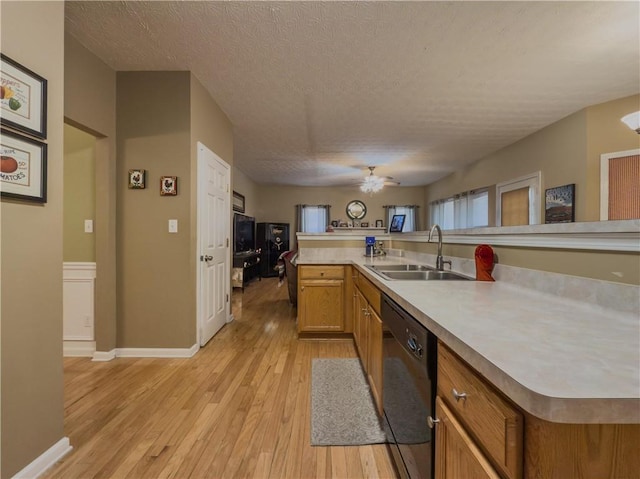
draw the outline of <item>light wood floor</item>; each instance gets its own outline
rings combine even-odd
[[[75,449],[46,474],[47,478],[127,477],[132,478],[325,478],[396,477],[385,446],[310,447],[310,381],[311,359],[317,357],[356,357],[352,341],[298,341],[295,330],[295,309],[289,304],[286,285],[277,289],[277,278],[251,282],[244,293],[234,292],[232,309],[236,320],[226,326],[191,359],[118,359],[108,362],[92,362],[87,358],[66,358],[64,362],[65,432]]]

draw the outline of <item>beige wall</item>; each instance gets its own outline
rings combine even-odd
[[[331,204],[331,220],[338,219],[347,220],[346,209],[347,204],[353,200],[360,200],[367,206],[367,214],[361,221],[367,221],[374,227],[376,219],[382,219],[386,225],[384,205],[402,205],[415,204],[420,205],[418,212],[420,220],[420,228],[424,230],[424,187],[386,187],[380,192],[370,196],[359,191],[358,187],[305,187],[283,186],[266,186],[258,185],[258,192],[259,205],[246,205],[254,212],[258,222],[281,222],[290,223],[292,232],[295,224],[296,204]]]
[[[619,120],[625,115],[640,110],[640,94],[624,98],[586,108],[587,120],[587,147],[586,170],[587,181],[586,186],[587,214],[583,221],[599,221],[600,197],[600,155],[610,153],[640,148],[640,136]]]
[[[259,188],[257,184],[241,171],[235,167],[233,169],[233,190],[239,193],[245,197],[245,210],[244,214],[255,217],[256,213],[256,209],[260,202],[259,195]]]
[[[66,122],[92,134],[96,137],[95,172],[95,219],[94,226],[95,258],[97,265],[97,279],[95,287],[95,335],[97,351],[112,351],[116,346],[116,171],[116,109],[116,73],[67,33],[64,42],[65,56],[64,60],[65,86],[64,113]]]
[[[63,216],[64,220],[63,229],[63,261],[68,262],[95,262],[95,243],[93,233],[84,233],[84,220],[95,220],[95,137],[69,125],[64,125],[64,199]]]
[[[609,152],[626,150],[639,147],[638,135],[627,128],[620,120],[623,115],[639,109],[640,96],[636,95],[586,108],[566,117],[511,145],[483,158],[469,166],[427,187],[426,192],[427,203],[437,199],[445,198],[459,192],[481,187],[492,186],[497,183],[542,170],[542,199],[545,189],[572,183],[576,183],[576,221],[593,221],[599,219],[599,168],[600,154]],[[490,211],[490,225],[495,225],[495,206]],[[541,201],[541,218],[544,218],[544,201]],[[494,188],[490,192],[495,199]]]
[[[1,266],[0,270],[1,292],[1,477],[11,477],[64,437],[63,418],[62,335],[62,235],[63,189],[63,69],[64,4],[60,2],[2,2],[1,31],[2,52],[48,80],[48,128],[46,140],[48,147],[47,203],[43,205],[3,198],[0,204],[1,226]]]
[[[191,189],[190,114],[190,74],[186,72],[117,72],[117,79],[117,272],[117,347],[122,348],[190,348],[195,342],[194,301],[192,291],[193,282],[190,265],[191,226],[190,207]],[[160,176],[178,176],[178,196],[160,196],[159,189]],[[128,174],[129,169],[146,169],[146,189],[128,189]],[[168,234],[168,219],[178,219],[178,234]]]

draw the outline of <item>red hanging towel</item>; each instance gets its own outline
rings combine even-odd
[[[476,281],[495,281],[491,274],[494,266],[494,253],[492,248],[488,245],[479,245],[475,251],[476,277]]]

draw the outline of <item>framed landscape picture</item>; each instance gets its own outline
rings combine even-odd
[[[575,183],[562,186],[556,187],[545,190],[545,224],[558,223],[566,223],[575,221]]]

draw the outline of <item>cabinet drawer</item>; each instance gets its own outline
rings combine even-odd
[[[299,279],[344,279],[344,266],[340,265],[317,265],[310,266],[306,265],[300,267],[299,274]]]
[[[458,418],[501,472],[511,479],[518,479],[522,477],[523,437],[523,416],[518,410],[504,399],[472,369],[440,342],[438,348],[438,389],[440,394]],[[456,398],[456,394],[465,396]]]
[[[359,289],[370,305],[376,313],[380,314],[381,294],[377,287],[363,275],[359,275],[358,279],[356,284]]]

